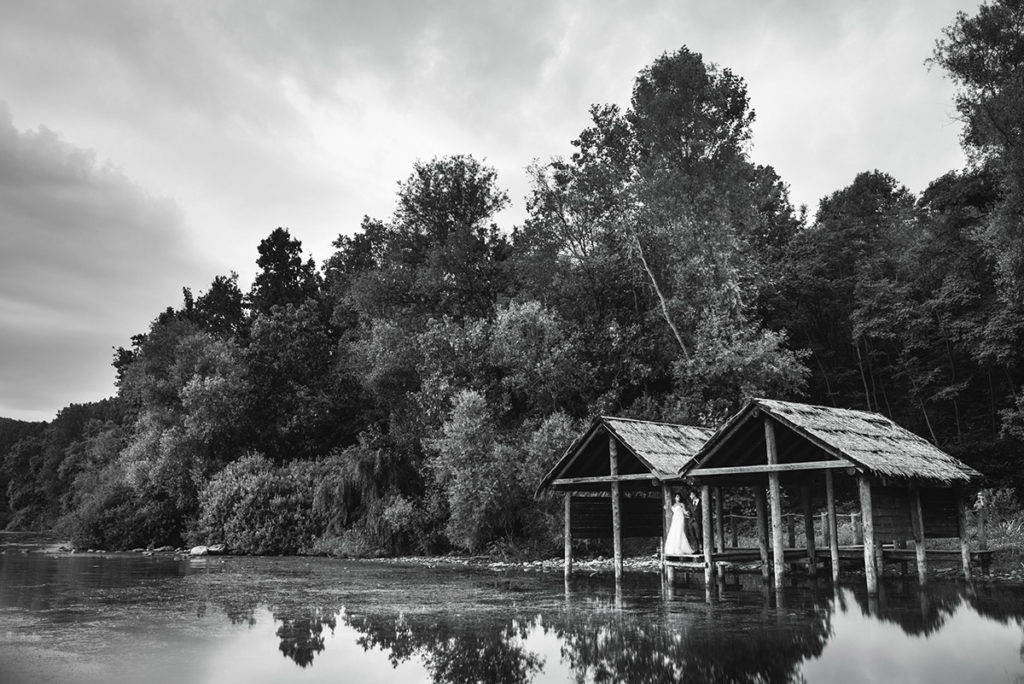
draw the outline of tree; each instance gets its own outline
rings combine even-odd
[[[746,152],[753,117],[743,80],[728,70],[706,62],[686,47],[659,57],[636,77],[630,109],[623,114],[614,106],[591,108],[592,123],[573,144],[577,148],[570,161],[558,160],[535,170],[530,222],[524,231],[523,242],[583,283],[597,309],[607,318],[634,324],[623,329],[639,332],[637,348],[675,349],[637,362],[632,369],[654,368],[645,383],[648,394],[654,378],[674,378],[676,387],[692,382],[695,373],[711,373],[716,359],[761,356],[766,370],[779,369],[778,381],[768,385],[786,393],[799,390],[804,373],[798,358],[785,348],[785,336],[763,330],[754,307],[769,258],[777,261],[781,245],[799,226],[786,197],[785,187],[771,169],[753,166]],[[737,406],[745,397],[733,396],[723,404],[716,397],[707,397],[686,409],[684,418],[709,420],[726,406]],[[662,318],[661,338],[650,344],[650,317]],[[630,299],[613,300],[605,294],[612,283]]]
[[[227,337],[235,337],[243,335],[245,331],[244,304],[244,297],[238,286],[238,274],[233,272],[228,276],[216,276],[207,291],[199,296],[191,307],[191,292],[186,289],[186,315],[202,329],[215,334]]]
[[[307,300],[300,304],[277,305],[272,310],[257,317],[253,323],[245,356],[253,393],[249,417],[255,433],[253,444],[276,462],[324,456],[333,448],[350,425],[345,411],[356,397],[350,395],[335,372],[335,355],[338,339],[323,307],[316,300]]]
[[[850,185],[821,200],[814,224],[793,238],[779,269],[782,274],[771,309],[771,328],[789,331],[795,347],[809,350],[816,373],[812,397],[819,402],[841,406],[848,405],[887,411],[886,387],[875,366],[882,351],[867,339],[862,328],[855,329],[855,313],[872,292],[888,292],[883,282],[891,275],[893,265],[890,256],[907,247],[907,231],[913,230],[914,197],[891,176],[877,171],[858,174]]]
[[[510,449],[499,443],[484,397],[472,391],[464,391],[454,399],[450,416],[442,428],[440,436],[429,445],[434,454],[428,462],[434,487],[441,493],[449,514],[445,529],[448,539],[457,547],[473,552],[483,549],[486,543],[500,537],[510,537],[514,529],[516,508],[513,504],[517,493],[514,484],[515,459]]]
[[[396,209],[389,222],[364,218],[361,233],[351,237],[341,236],[334,244],[339,250],[327,263],[328,278],[335,290],[334,295],[365,316],[410,319],[419,323],[431,316],[449,316],[458,320],[487,314],[507,288],[508,279],[504,264],[509,252],[508,241],[491,220],[508,204],[507,194],[497,186],[496,172],[469,156],[459,155],[415,163],[412,175],[399,184]]]
[[[302,261],[301,241],[291,238],[287,229],[278,227],[258,246],[259,257],[257,263],[261,270],[256,275],[248,299],[248,303],[254,314],[267,313],[275,306],[281,306],[289,304],[300,305],[308,298],[316,296],[319,291],[320,283],[315,264],[312,259]]]
[[[1005,297],[1011,301],[1019,301],[1024,293],[1024,220],[1024,72],[1024,3],[1019,0],[996,0],[981,5],[973,17],[961,11],[936,43],[932,62],[942,67],[958,86],[955,103],[964,126],[961,140],[977,164],[983,164],[995,170],[1003,186],[1004,198],[987,222],[984,231],[991,255],[998,265]]]

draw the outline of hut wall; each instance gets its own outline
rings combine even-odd
[[[921,504],[925,538],[950,538],[958,536],[956,491],[951,488],[921,489]]]
[[[621,509],[621,533],[623,538],[650,537],[662,536],[663,517],[662,500],[656,497],[623,497],[620,503]],[[571,529],[573,538],[612,538],[612,529],[611,503],[609,497],[593,497],[579,498],[573,497],[571,504]]]
[[[884,540],[908,540],[913,538],[909,488],[903,487],[884,487],[876,484],[872,488],[874,529],[876,536]],[[921,504],[926,538],[951,538],[958,536],[956,492],[950,488],[921,489]]]
[[[908,488],[890,487],[884,487],[876,485],[872,487],[872,503],[874,530],[876,537],[885,540],[905,540],[913,538],[913,530],[911,520],[909,501],[910,494]]]

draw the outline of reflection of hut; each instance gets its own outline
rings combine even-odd
[[[922,583],[926,576],[926,538],[959,537],[963,569],[969,576],[971,556],[967,545],[966,514],[963,487],[979,473],[879,414],[755,398],[713,435],[681,473],[687,480],[700,483],[703,505],[704,551],[708,577],[716,561],[712,556],[712,523],[709,503],[711,487],[751,487],[758,520],[759,553],[766,575],[770,556],[773,562],[776,586],[781,588],[788,560],[782,533],[782,491],[798,491],[805,518],[806,556],[813,570],[816,560],[813,507],[814,493],[823,489],[828,519],[828,535],[833,575],[838,576],[840,557],[835,508],[837,486],[855,485],[861,508],[864,544],[862,552],[869,592],[876,592],[879,564],[886,558],[900,559],[902,554],[914,554]],[[915,540],[915,550],[881,548],[882,540]],[[770,517],[764,499],[767,488]]]
[[[571,602],[568,596],[563,614],[543,614],[543,623],[560,638],[560,661],[569,667],[576,681],[625,682],[799,682],[802,663],[821,656],[832,633],[832,602],[819,603],[811,592],[800,592],[784,612],[765,612],[762,586],[755,592],[732,593],[728,609],[697,609],[692,600],[668,601],[663,610],[653,611],[641,599],[627,611],[593,611],[593,591],[609,590],[608,584],[584,579],[574,584]],[[657,590],[648,583],[647,596]]]
[[[899,582],[884,586],[877,596],[844,589],[841,595],[857,603],[864,614],[870,615],[877,620],[897,625],[905,634],[917,636],[927,636],[941,630],[948,620],[964,602],[966,595],[963,587],[949,584],[934,586],[925,591],[909,583]]]
[[[653,531],[670,522],[671,492],[668,481],[677,480],[680,473],[714,431],[704,428],[601,416],[593,422],[587,432],[575,440],[539,485],[538,492],[547,488],[565,492],[565,572],[571,573],[571,543],[573,538],[613,538],[616,577],[621,577],[622,567],[621,539],[625,537],[651,537]],[[661,491],[652,488],[661,484]]]

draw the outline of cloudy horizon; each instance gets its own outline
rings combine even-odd
[[[376,3],[300,1],[0,2],[0,417],[47,421],[68,403],[94,401],[114,394],[112,354],[167,306],[180,306],[182,286],[202,292],[214,277],[236,270],[245,289],[254,275],[258,243],[278,226],[287,227],[319,264],[330,255],[332,240],[357,230],[363,215],[385,218],[391,214],[396,186],[419,160],[468,153],[496,168],[513,204],[498,220],[505,231],[524,219],[528,164],[571,153],[571,141],[586,124],[591,103],[627,104],[635,74],[661,54],[685,46],[744,78],[755,112],[751,157],[773,167],[790,187],[792,202],[815,208],[822,197],[849,184],[858,172],[878,168],[918,193],[942,173],[964,166],[950,82],[924,62],[959,9],[973,14],[979,3],[954,0],[858,3],[621,1]]]

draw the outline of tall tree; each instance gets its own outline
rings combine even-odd
[[[216,276],[207,291],[200,295],[192,308],[192,318],[200,328],[215,334],[228,337],[235,337],[243,335],[245,331],[244,304],[245,299],[238,285],[238,274],[232,271],[229,276]]]
[[[690,395],[672,410],[675,416],[713,421],[719,412],[741,401],[745,392],[791,392],[800,386],[804,372],[798,359],[784,347],[784,335],[762,330],[753,306],[766,269],[761,267],[762,244],[778,243],[777,231],[794,231],[799,222],[779,216],[792,210],[774,172],[754,166],[746,150],[753,118],[743,80],[686,48],[660,56],[636,77],[630,109],[624,113],[611,106],[591,108],[592,123],[574,143],[577,149],[570,161],[558,160],[534,171],[533,221],[524,228],[523,242],[561,259],[562,266],[584,276],[592,300],[600,306],[609,305],[603,286],[612,277],[643,289],[613,315],[621,320],[630,307],[639,310],[643,326],[650,315],[660,316],[665,326],[658,348],[675,350],[659,360],[664,374],[676,359],[672,372],[678,388]],[[769,384],[721,383],[723,372],[735,378],[737,357],[765,371],[756,375]],[[717,379],[711,384],[701,382],[704,377]]]
[[[900,240],[913,218],[914,197],[889,174],[874,171],[858,174],[851,184],[821,200],[814,224],[791,241],[784,261],[772,316],[772,327],[789,331],[796,346],[810,350],[810,360],[816,371],[812,397],[819,402],[842,406],[855,405],[870,409],[887,410],[885,389],[873,363],[882,351],[870,345],[859,331],[855,334],[853,316],[858,307],[858,288],[862,291],[885,276],[888,262],[886,256],[899,247]]]
[[[936,44],[933,61],[944,69],[958,86],[955,103],[964,126],[961,141],[977,163],[983,163],[995,169],[1002,181],[1005,197],[987,223],[985,232],[1009,297],[1019,301],[1024,295],[1024,172],[1024,29],[1024,3],[1020,0],[996,0],[981,5],[973,17],[961,11]]]
[[[287,229],[278,227],[260,243],[258,248],[259,256],[256,263],[261,269],[256,276],[247,300],[254,314],[269,312],[274,306],[291,304],[300,305],[308,298],[316,295],[321,287],[315,264],[311,258],[303,262],[301,242],[291,237]]]
[[[409,318],[422,321],[429,317],[446,315],[458,319],[487,315],[509,286],[505,263],[511,247],[492,219],[509,204],[506,192],[498,187],[496,171],[468,155],[459,155],[415,163],[412,175],[399,184],[396,209],[389,222],[364,218],[361,233],[351,237],[341,236],[335,244],[339,251],[327,263],[328,281],[345,283],[344,299],[355,309],[370,317]]]

